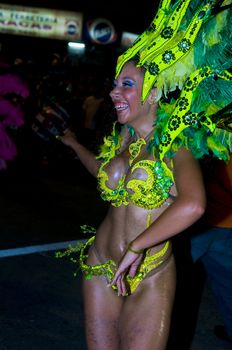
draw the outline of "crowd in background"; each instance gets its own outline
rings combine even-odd
[[[6,169],[12,161],[20,158],[26,161],[45,163],[69,156],[74,157],[72,153],[67,156],[67,150],[56,140],[55,136],[60,135],[68,126],[73,129],[84,144],[95,152],[115,117],[109,95],[112,79],[112,72],[98,63],[85,63],[73,64],[67,57],[55,52],[47,56],[47,64],[37,62],[16,57],[10,62],[1,57],[0,65],[1,79],[9,82],[9,89],[5,91],[0,91],[2,104],[7,102],[8,106],[14,108],[15,117],[13,119],[11,111],[4,112],[2,107],[0,114],[0,130],[4,130],[5,138],[1,137],[0,149],[1,169]]]

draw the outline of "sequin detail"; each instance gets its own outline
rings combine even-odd
[[[141,138],[130,144],[129,149],[130,156],[129,159],[129,165],[132,165],[131,170],[131,174],[137,169],[143,169],[146,173],[148,177],[144,180],[136,179],[131,179],[126,184],[125,180],[126,176],[124,175],[119,181],[115,189],[111,189],[107,185],[109,178],[107,172],[105,171],[105,167],[116,154],[116,150],[120,148],[120,138],[115,138],[115,130],[113,134],[105,140],[105,145],[103,148],[106,152],[102,152],[100,156],[103,160],[98,175],[98,187],[101,192],[102,199],[106,201],[110,201],[112,205],[117,207],[122,205],[127,205],[131,203],[146,209],[152,209],[160,206],[168,199],[170,190],[174,182],[172,171],[169,169],[164,161],[143,160],[139,161],[133,165],[133,164],[140,153],[141,147],[146,144],[145,140]]]
[[[135,276],[134,277],[126,276],[126,282],[128,293],[127,291],[127,296],[135,292],[141,282],[148,274],[150,272],[160,266],[166,259],[162,259],[165,255],[170,245],[168,240],[161,249],[161,250],[150,256],[150,248],[146,251],[144,259],[139,267]],[[84,244],[80,250],[80,256],[79,261],[80,267],[85,276],[86,279],[89,280],[94,276],[105,276],[108,282],[110,282],[114,275],[116,270],[116,264],[112,259],[102,264],[91,265],[87,265],[86,262],[88,255],[86,252],[87,247],[93,244],[96,236],[93,236]],[[117,288],[114,284],[111,288],[117,291]]]

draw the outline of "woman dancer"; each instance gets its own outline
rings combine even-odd
[[[215,143],[219,138],[216,132],[218,114],[211,111],[219,110],[229,103],[228,86],[231,94],[231,73],[192,61],[198,36],[204,23],[215,13],[222,9],[217,1],[204,4],[199,2],[193,16],[190,1],[178,2],[171,6],[171,1],[163,1],[154,20],[148,30],[144,32],[126,53],[119,57],[113,89],[110,94],[117,113],[117,121],[110,136],[106,137],[98,158],[79,143],[69,129],[59,139],[74,150],[83,164],[97,179],[103,200],[110,201],[110,207],[105,218],[97,229],[96,234],[82,247],[80,255],[80,264],[85,277],[83,284],[87,345],[90,350],[104,349],[121,350],[125,349],[162,350],[166,347],[175,292],[175,265],[171,245],[171,238],[193,224],[205,211],[205,194],[200,170],[196,158],[203,155],[210,149],[222,158],[226,159],[228,155],[228,144],[219,143],[220,147],[215,148]],[[224,84],[228,84],[227,90],[228,96],[221,94],[218,104],[214,97],[202,99],[197,92],[204,88],[204,83],[211,84],[219,80],[218,90],[223,90]],[[178,80],[181,92],[178,98],[165,103],[160,102],[161,95],[176,88]],[[231,9],[226,5],[223,15]],[[181,65],[185,67],[179,75]],[[86,259],[86,251],[89,246],[88,256]],[[218,94],[216,87],[213,91]]]

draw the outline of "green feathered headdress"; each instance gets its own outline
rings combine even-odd
[[[160,103],[154,138],[149,145],[158,151],[159,158],[163,159],[165,155],[175,153],[179,147],[184,146],[191,150],[197,159],[211,151],[218,157],[227,160],[231,151],[232,71],[232,0],[210,0],[206,1],[194,0],[179,1],[163,0],[160,4],[156,15],[150,26],[136,40],[128,50],[119,57],[116,69],[116,78],[127,61],[136,60],[137,67],[145,67],[145,73],[141,99],[143,103],[155,85],[157,89],[157,102],[163,96],[167,97],[170,92],[179,89],[180,97],[171,103]]]
[[[158,96],[175,90],[177,86],[182,89],[185,80],[193,71],[211,63],[215,66],[224,62],[228,59],[228,55],[231,50],[231,5],[231,0],[222,1],[222,0],[207,1],[191,0],[180,1],[162,0],[160,3],[157,13],[149,27],[138,37],[129,49],[118,58],[116,69],[116,78],[125,64],[125,63],[132,59],[137,62],[137,67],[145,67],[145,74],[142,95],[142,102],[144,102],[153,86],[155,85],[158,90]],[[230,67],[227,61],[227,66],[223,67],[224,69]]]

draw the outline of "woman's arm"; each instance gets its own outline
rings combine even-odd
[[[190,226],[202,216],[205,210],[206,200],[202,174],[197,160],[195,160],[190,152],[184,149],[180,149],[177,154],[174,160],[174,174],[176,186],[178,194],[176,199],[174,201],[157,219],[130,244],[129,248],[120,263],[116,273],[111,283],[117,285],[119,290],[119,294],[124,295],[125,291],[124,275],[127,271],[131,276],[135,275],[138,265],[141,260],[142,254],[139,253],[147,248],[154,246],[170,238],[184,230]]]
[[[100,161],[96,160],[96,155],[90,151],[85,147],[81,144],[80,144],[76,138],[75,133],[70,130],[71,129],[66,129],[63,136],[59,136],[58,139],[63,142],[63,144],[67,145],[67,146],[71,147],[87,170],[95,177],[97,177],[98,170],[101,163]]]

